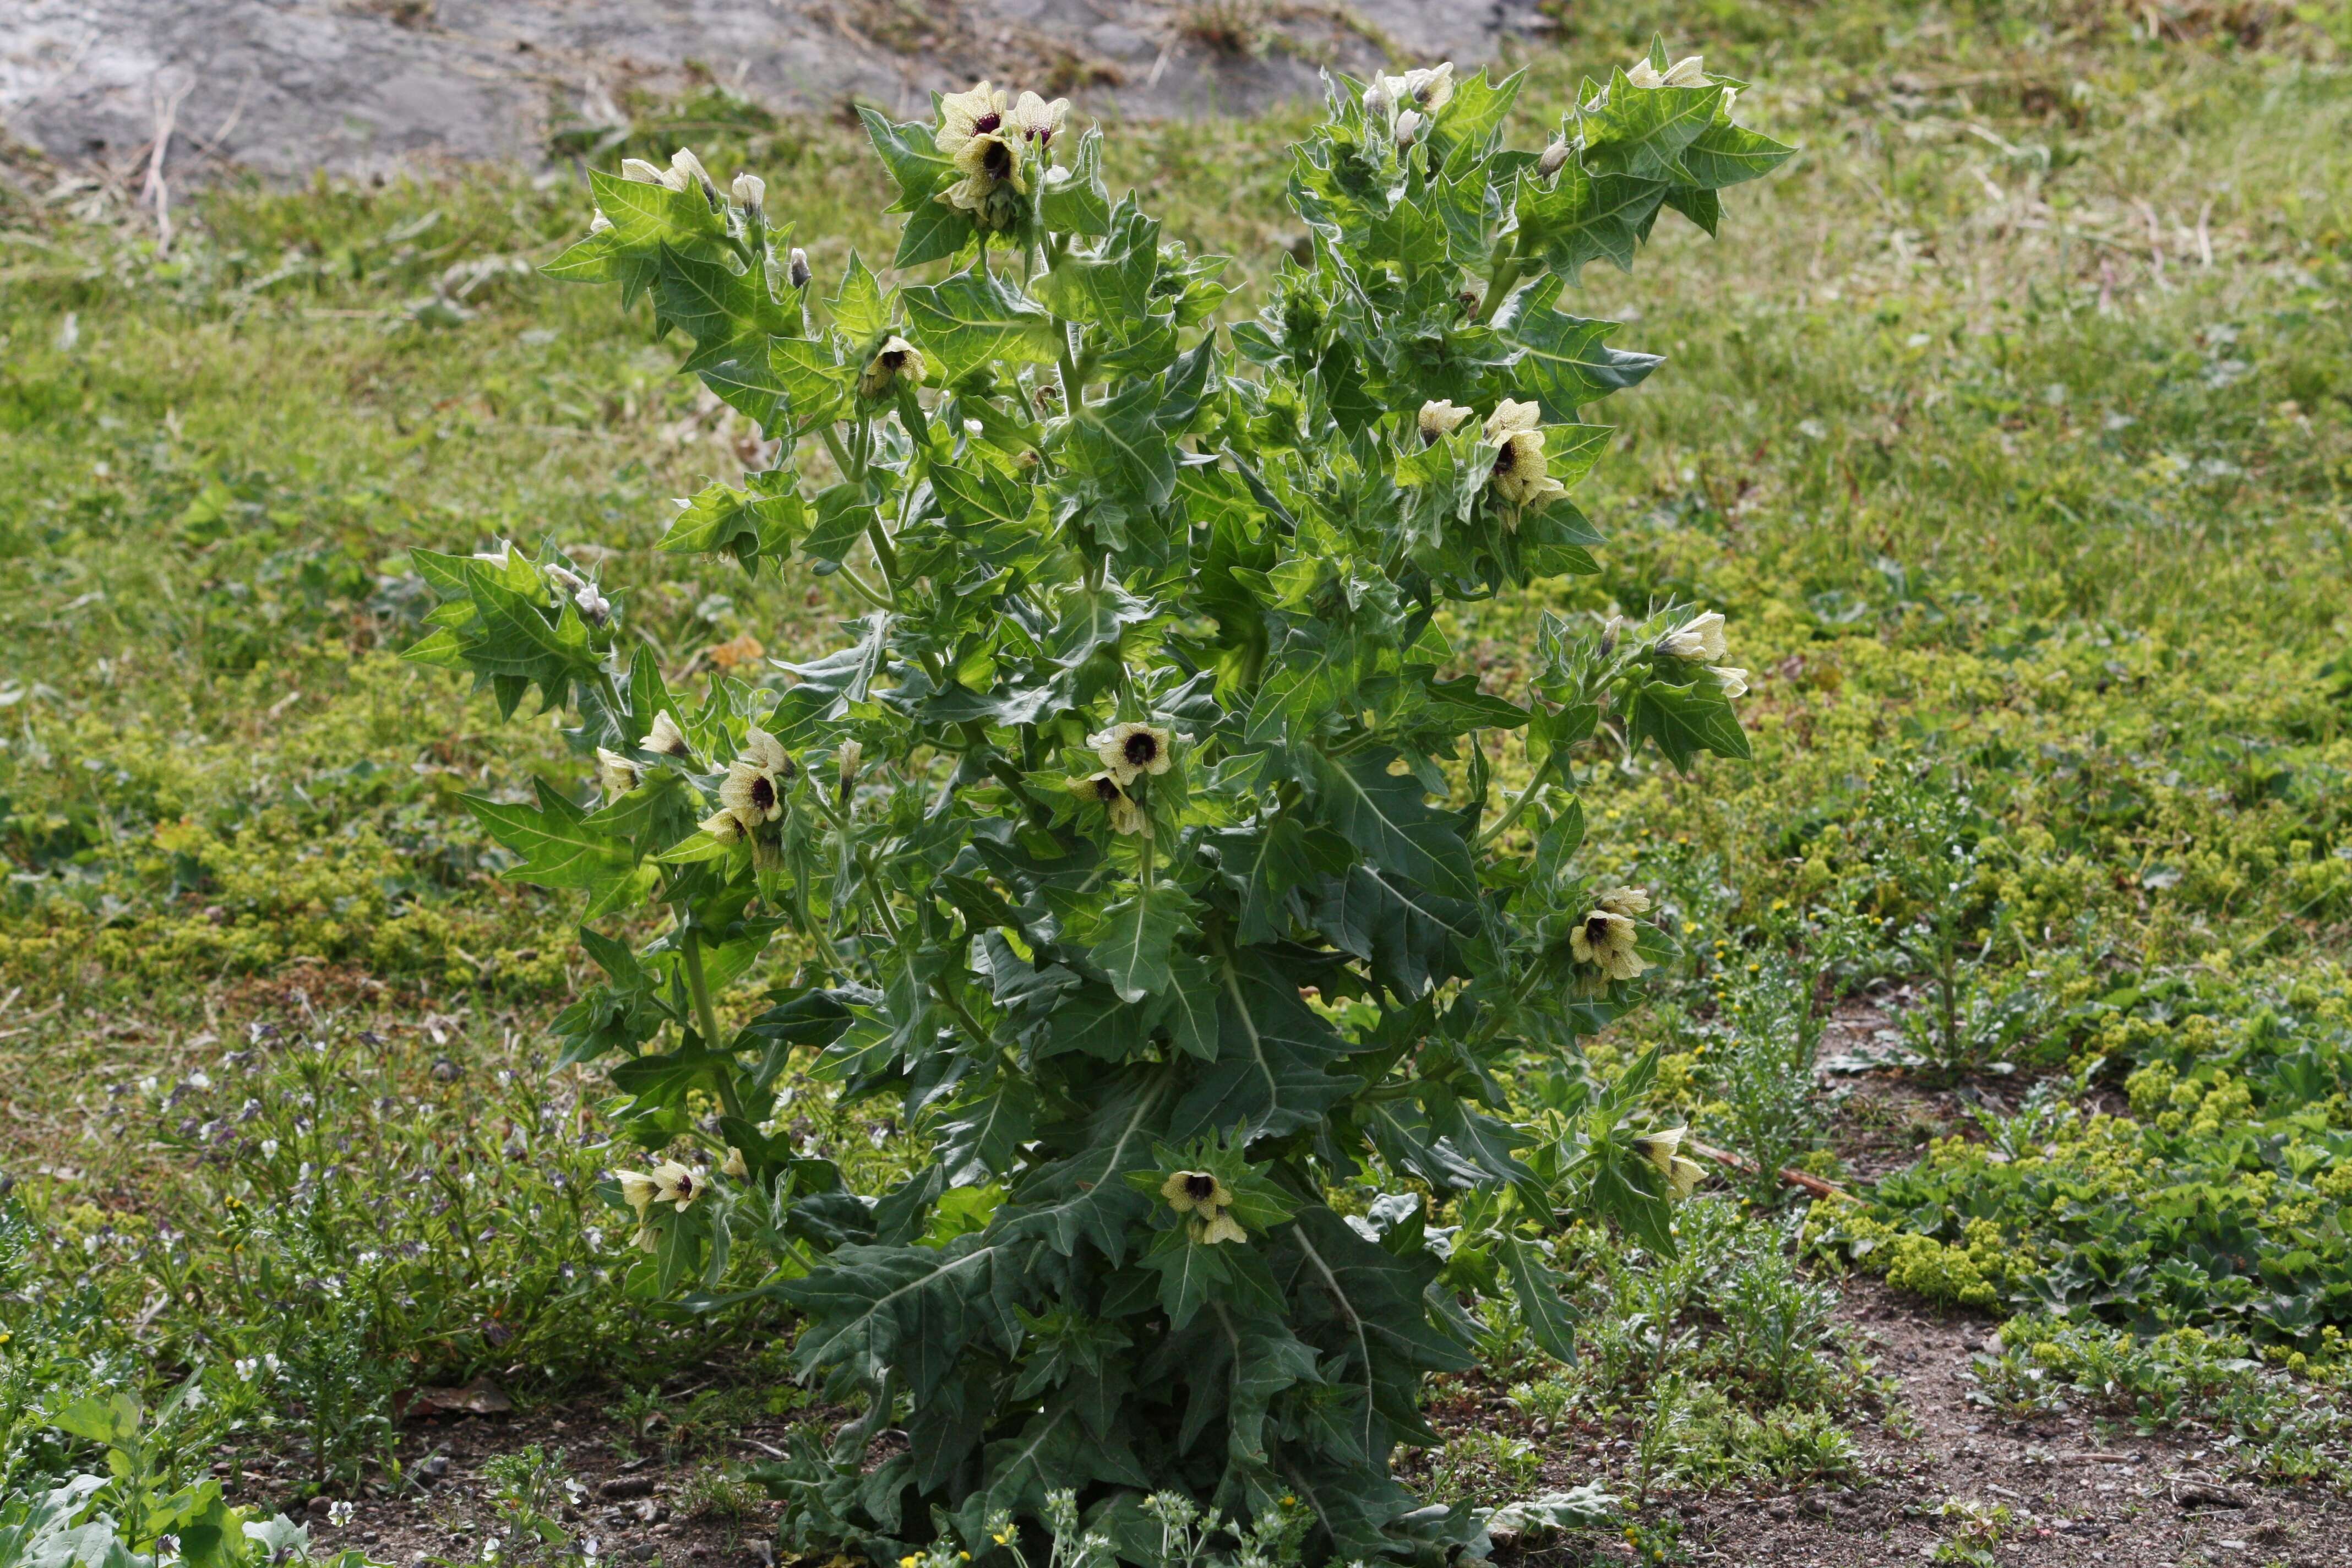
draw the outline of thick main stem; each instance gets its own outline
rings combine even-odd
[[[698,933],[690,927],[685,933],[681,947],[682,962],[698,1024],[704,1037],[706,1049],[716,1053],[719,1048],[719,1027],[702,962]],[[730,1071],[714,1076],[722,1105],[728,1116],[740,1120],[748,1120]]]

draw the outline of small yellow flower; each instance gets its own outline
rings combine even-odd
[[[639,1249],[649,1254],[658,1250],[661,1232],[648,1225],[641,1225],[632,1238]]]
[[[1425,401],[1419,411],[1417,424],[1424,445],[1432,445],[1454,430],[1464,420],[1472,416],[1472,409],[1444,400]]]
[[[740,843],[751,837],[751,828],[730,809],[723,807],[699,823],[699,830],[728,844]]]
[[[1120,722],[1087,738],[1113,779],[1124,789],[1140,775],[1164,775],[1172,764],[1171,735],[1169,730],[1138,722]]]
[[[919,350],[903,337],[893,335],[877,350],[861,372],[857,387],[860,395],[869,399],[883,396],[900,378],[919,384],[924,376],[924,362]]]
[[[1715,665],[1707,668],[1707,673],[1716,679],[1725,697],[1734,699],[1746,695],[1749,689],[1747,670],[1741,668]]]
[[[1539,508],[1566,491],[1566,487],[1549,474],[1544,456],[1544,436],[1539,427],[1540,413],[1537,404],[1504,399],[1488,418],[1484,432],[1486,441],[1499,445],[1490,475],[1490,483],[1500,497],[1514,509]]]
[[[1204,1210],[1202,1216],[1194,1222],[1193,1238],[1198,1244],[1213,1246],[1229,1242],[1246,1243],[1247,1234],[1225,1208]]]
[[[1719,612],[1708,611],[1698,616],[1664,637],[1660,647],[1670,655],[1711,665],[1717,664],[1726,657],[1727,647],[1725,620]]]
[[[1181,1214],[1197,1212],[1204,1214],[1221,1211],[1232,1203],[1232,1194],[1213,1173],[1194,1171],[1181,1171],[1171,1173],[1161,1186],[1162,1196],[1175,1212]]]
[[[658,1200],[671,1203],[680,1212],[684,1211],[698,1197],[709,1182],[705,1173],[674,1160],[658,1164],[651,1173]]]
[[[732,1179],[740,1181],[748,1178],[749,1173],[748,1166],[740,1148],[730,1145],[720,1169],[723,1173]]]
[[[1611,979],[1631,980],[1639,976],[1650,964],[1635,949],[1636,928],[1629,917],[1601,909],[1591,910],[1570,931],[1570,949],[1577,961],[1596,964]]]

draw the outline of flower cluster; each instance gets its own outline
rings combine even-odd
[[[940,203],[971,213],[984,229],[1003,230],[1015,226],[1021,199],[1032,194],[1035,171],[1053,137],[1062,130],[1069,108],[1066,99],[1047,100],[1032,91],[1022,91],[1017,99],[983,79],[968,91],[942,96],[934,140],[938,152],[949,159],[962,177],[935,198]]]
[[[1635,917],[1648,910],[1652,902],[1644,890],[1625,886],[1606,889],[1570,931],[1570,950],[1577,961],[1596,965],[1612,980],[1637,979],[1651,964],[1637,950]]]
[[[1150,826],[1137,797],[1136,785],[1141,778],[1167,774],[1174,762],[1171,731],[1143,722],[1121,722],[1088,736],[1087,742],[1103,764],[1102,771],[1070,782],[1073,793],[1104,806],[1112,832],[1128,836],[1148,836]]]
[[[1710,611],[1698,616],[1659,641],[1659,651],[1671,657],[1701,663],[1728,698],[1745,695],[1748,689],[1746,669],[1722,664],[1728,651],[1725,618],[1717,612]]]

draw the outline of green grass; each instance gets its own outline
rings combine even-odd
[[[2066,1308],[2120,1330],[2233,1334],[2298,1377],[2341,1384],[2352,1261],[2325,1219],[2352,1163],[2352,118],[2343,7],[2275,8],[2253,46],[2184,5],[2161,43],[2105,7],[1716,4],[1575,25],[1538,60],[1521,132],[1538,142],[1581,70],[1630,56],[1655,26],[1750,79],[1759,122],[1804,151],[1727,207],[1738,245],[1664,232],[1634,278],[1591,272],[1580,305],[1670,363],[1612,408],[1622,435],[1579,499],[1612,535],[1604,572],[1482,607],[1454,629],[1489,683],[1510,688],[1538,610],[1641,613],[1634,584],[1720,605],[1754,682],[1755,766],[1597,778],[1591,854],[1664,889],[1697,956],[1645,1020],[1595,1058],[1663,1046],[1662,1098],[1717,1141],[1835,1170],[1802,1062],[1757,1043],[1797,1035],[1816,996],[1880,977],[1927,977],[1927,1005],[1906,1026],[1926,1077],[2060,1071],[2132,1098],[2130,1118],[2010,1104],[1827,1233],[1835,1255],[1971,1306]],[[670,373],[675,355],[608,298],[531,277],[587,217],[579,181],[477,169],[381,186],[208,194],[165,258],[136,221],[79,223],[0,187],[0,1469],[62,1463],[40,1417],[54,1390],[205,1379],[233,1442],[301,1445],[320,1477],[372,1453],[365,1420],[326,1432],[327,1394],[237,1393],[237,1362],[272,1353],[381,1403],[336,1357],[389,1356],[395,1381],[499,1372],[533,1389],[652,1374],[754,1321],[689,1322],[626,1286],[628,1254],[583,1236],[569,1207],[600,1166],[595,1079],[544,1076],[541,1027],[581,976],[564,903],[496,879],[501,858],[455,804],[461,791],[581,782],[558,737],[398,658],[426,603],[401,552],[542,536],[601,550],[673,679],[812,645],[847,607],[826,584],[655,555],[670,500],[742,469],[750,432]],[[628,153],[664,153],[685,121],[714,171],[757,168],[824,279],[887,251],[877,170],[850,132],[709,100],[646,113]],[[1293,115],[1115,132],[1110,162],[1194,248],[1235,253],[1254,293],[1297,228],[1279,200]],[[279,1347],[270,1293],[354,1283],[352,1310]],[[808,1099],[805,1137],[889,1163],[897,1134]],[[2296,1426],[2287,1474],[2342,1465],[2342,1437]],[[1689,1372],[1766,1415],[1796,1395],[1741,1393],[1748,1363]],[[2069,1369],[2116,1352],[2051,1331]],[[2110,1248],[2095,1279],[2063,1272],[2087,1239]],[[1605,1413],[1634,1383],[1560,1394]]]

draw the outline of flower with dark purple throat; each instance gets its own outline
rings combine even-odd
[[[924,374],[924,363],[921,354],[911,342],[900,336],[893,335],[887,340],[871,358],[860,374],[857,390],[860,396],[869,399],[882,397],[901,378],[919,383]]]
[[[1606,909],[1597,908],[1589,910],[1570,931],[1570,949],[1575,960],[1595,965],[1612,980],[1633,980],[1651,965],[1636,950],[1636,928],[1631,917]]]
[[[797,770],[779,741],[755,727],[748,731],[743,752],[731,763],[719,791],[721,805],[750,831],[782,816],[782,791]]]
[[[1073,793],[1101,805],[1106,810],[1108,825],[1114,833],[1130,836],[1141,835],[1149,831],[1149,822],[1141,809],[1110,773],[1102,773],[1082,779],[1073,779],[1070,784]]]
[[[1232,1194],[1213,1173],[1197,1171],[1178,1171],[1170,1175],[1160,1188],[1161,1195],[1177,1214],[1221,1212],[1232,1203]]]
[[[1515,510],[1538,508],[1566,492],[1566,487],[1549,475],[1544,454],[1544,436],[1539,426],[1540,412],[1537,404],[1504,399],[1489,417],[1483,431],[1487,441],[1499,445],[1489,477],[1492,489]]]
[[[1087,741],[1112,777],[1123,789],[1139,776],[1165,774],[1172,764],[1171,734],[1167,729],[1139,722],[1121,722],[1089,736]]]
[[[1003,127],[1010,103],[1009,95],[983,80],[966,92],[943,95],[940,102],[940,122],[933,137],[938,152],[952,160],[974,137],[993,134]]]
[[[658,1164],[651,1173],[657,1201],[668,1202],[682,1213],[698,1198],[708,1184],[706,1173],[673,1160]]]

